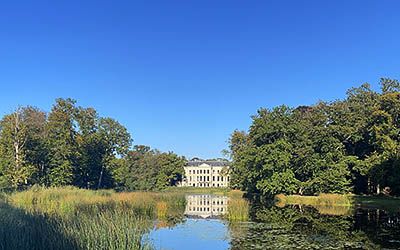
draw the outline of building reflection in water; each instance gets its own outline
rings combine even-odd
[[[227,212],[228,204],[228,197],[226,196],[210,195],[186,195],[186,202],[187,202],[185,210],[185,216],[191,218],[202,218],[206,219],[217,218]]]

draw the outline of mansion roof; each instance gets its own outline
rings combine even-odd
[[[197,160],[195,161],[189,161],[187,164],[187,166],[199,166],[203,164],[206,164],[210,166],[229,166],[229,162],[227,161],[212,161],[204,160],[204,161]]]

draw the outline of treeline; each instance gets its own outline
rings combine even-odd
[[[91,189],[114,188],[122,190],[145,189],[160,189],[174,184],[181,179],[185,159],[173,153],[162,153],[144,146],[136,146],[132,148],[132,138],[126,128],[114,119],[99,116],[95,109],[77,106],[75,100],[69,99],[57,99],[49,114],[31,106],[18,108],[15,112],[4,116],[0,122],[0,190],[7,190],[23,189],[32,185],[53,186],[73,185],[78,187]]]
[[[233,162],[231,173],[232,186],[253,193],[261,193],[268,196],[280,193],[289,194],[312,195],[320,193],[344,193],[353,192],[359,194],[378,194],[383,193],[395,195],[400,195],[400,85],[399,81],[384,78],[380,82],[381,91],[377,92],[371,89],[370,84],[364,84],[357,88],[353,88],[348,91],[346,99],[329,102],[320,102],[312,106],[303,106],[292,108],[284,105],[270,109],[259,109],[256,115],[252,117],[252,123],[248,132],[234,131],[230,138],[230,151]]]

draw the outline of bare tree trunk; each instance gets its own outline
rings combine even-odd
[[[14,112],[13,117],[13,136],[14,158],[15,163],[14,167],[15,173],[13,180],[15,187],[19,187],[19,184],[23,183],[27,184],[27,180],[26,176],[17,176],[21,173],[17,173],[21,170],[23,162],[23,149],[25,145],[26,141],[26,136],[24,133],[22,126],[22,120],[21,116],[22,110],[19,108]]]
[[[20,121],[19,110],[17,110],[14,114],[13,116],[14,120],[14,134],[13,143],[14,147],[15,165],[15,169],[18,170],[20,169],[20,143],[19,139],[20,125]]]
[[[369,195],[371,192],[371,181],[370,177],[368,177],[367,184],[367,191]]]
[[[87,184],[86,188],[89,189],[90,189],[89,173],[86,173],[86,186]]]
[[[376,225],[378,226],[379,225],[380,215],[380,209],[377,209],[376,212]]]
[[[98,184],[97,188],[98,190],[101,186],[102,179],[103,177],[104,167],[102,166],[100,173]]]

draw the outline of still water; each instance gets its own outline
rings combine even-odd
[[[252,249],[400,249],[400,207],[388,210],[373,208],[314,207],[298,206],[281,206],[250,203],[248,210],[249,218],[243,221],[229,222],[226,216],[231,199],[225,196],[209,195],[201,195],[186,195],[187,204],[184,213],[184,218],[173,224],[161,225],[156,221],[154,229],[145,237],[158,249],[166,249],[170,250],[185,249],[201,250],[210,249],[220,250],[225,249],[243,250]]]

